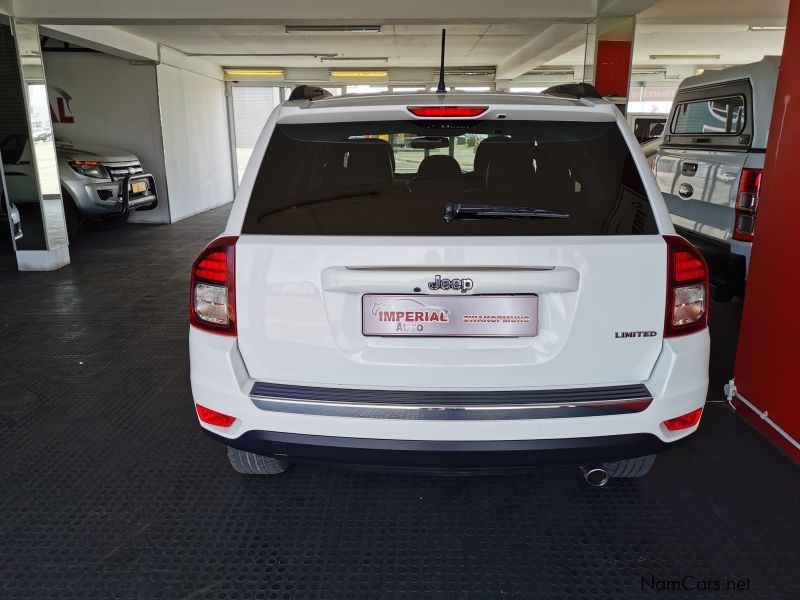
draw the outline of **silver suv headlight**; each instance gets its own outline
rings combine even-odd
[[[77,173],[88,177],[102,179],[110,179],[110,176],[107,170],[100,162],[94,161],[69,161],[70,167]]]

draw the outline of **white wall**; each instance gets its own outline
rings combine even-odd
[[[153,211],[133,212],[129,219],[134,222],[169,222],[168,191],[162,140],[155,65],[133,65],[127,60],[100,53],[64,53],[44,52],[45,73],[50,90],[51,108],[58,114],[55,87],[71,96],[67,113],[75,121],[71,123],[54,123],[55,136],[64,140],[109,146],[129,151],[139,158],[145,171],[154,174],[159,195],[159,206]]]
[[[170,209],[172,220],[175,221],[232,201],[234,196],[225,90],[221,71],[218,67],[194,70],[175,66],[163,62],[156,67],[167,178],[170,192]],[[165,57],[161,60],[181,60],[175,56]],[[202,66],[186,60],[190,67]]]

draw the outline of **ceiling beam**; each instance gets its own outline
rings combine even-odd
[[[540,20],[593,19],[597,13],[597,0],[504,0],[500,3],[483,0],[407,0],[391,3],[372,0],[307,0],[303,2],[286,2],[282,0],[266,0],[259,2],[248,0],[168,0],[138,0],[134,2],[110,2],[104,0],[12,0],[15,17],[46,23],[117,24],[150,24],[267,23],[284,24],[301,21],[307,24],[345,23],[351,24],[430,23],[461,23],[474,22],[489,23],[513,20]]]
[[[586,38],[586,26],[582,24],[566,23],[559,23],[550,26],[543,32],[517,50],[497,65],[496,74],[497,79],[513,79],[554,59],[574,49],[584,43]]]
[[[660,2],[660,0],[598,0],[597,13],[598,16],[636,16],[641,12]]]
[[[129,60],[140,60],[157,61],[159,56],[157,43],[112,26],[62,25],[46,25],[40,27],[40,34]]]

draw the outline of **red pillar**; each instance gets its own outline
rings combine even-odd
[[[756,233],[750,266],[734,374],[737,391],[740,396],[736,403],[740,413],[796,461],[800,461],[800,418],[800,257],[800,179],[798,175],[798,160],[800,156],[800,0],[791,0],[765,162],[765,174],[757,212]],[[746,405],[745,400],[756,409]]]
[[[633,45],[636,23],[636,16],[618,16],[614,17],[600,17],[587,26],[586,56],[584,66],[584,81],[592,82],[603,97],[610,98],[625,112],[629,93]]]
[[[629,92],[629,88],[632,54],[632,42],[621,40],[601,40],[597,42],[595,74],[595,86],[602,96],[610,96],[626,98]]]

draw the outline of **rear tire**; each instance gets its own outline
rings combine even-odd
[[[229,447],[227,447],[227,453],[230,464],[237,473],[248,475],[276,475],[282,473],[287,470],[291,463],[271,457],[256,454]]]
[[[626,459],[609,463],[602,463],[611,478],[635,478],[644,476],[650,471],[657,456],[654,454],[634,458]]]

